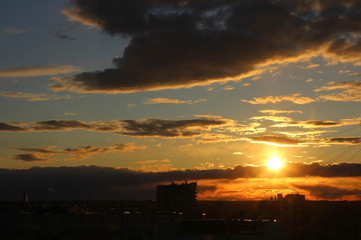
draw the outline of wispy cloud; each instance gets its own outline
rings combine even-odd
[[[77,67],[78,66],[66,65],[46,65],[42,66],[35,66],[19,68],[7,69],[0,70],[0,77],[26,77],[45,76],[49,76],[56,75],[73,73],[81,71],[81,68]]]
[[[360,124],[361,118],[361,117],[357,117],[359,118],[345,119],[341,119],[340,121],[320,120],[315,120],[299,121],[295,121],[284,123],[279,123],[271,126],[274,127],[291,127],[312,128],[329,128],[345,126],[356,125]]]
[[[57,100],[72,99],[73,97],[74,96],[68,95],[61,96],[59,95],[55,95],[43,94],[24,92],[16,92],[0,91],[0,96],[9,98],[22,99],[26,101],[42,101]]]
[[[77,113],[69,112],[65,112],[64,115],[68,116],[72,116],[77,115]]]
[[[322,94],[318,97],[323,100],[344,102],[353,101],[357,102],[361,101],[361,82],[357,81],[345,81],[340,83],[332,82],[328,83],[328,85],[324,86],[320,87],[322,88],[315,89],[315,92],[331,91],[335,90],[346,89],[342,91],[334,93],[326,94]]]
[[[252,120],[266,120],[276,122],[289,122],[293,120],[292,118],[284,116],[256,116],[249,118]]]
[[[271,115],[282,114],[287,113],[285,114],[296,113],[303,113],[302,111],[298,110],[281,110],[269,109],[267,110],[259,110],[260,113],[271,114]]]
[[[13,35],[22,34],[28,32],[34,31],[34,29],[28,28],[4,28],[0,30],[0,39],[3,36],[9,35]]]
[[[306,121],[296,121],[285,123],[283,123],[272,125],[272,127],[292,127],[311,128],[327,128],[344,126],[345,124],[341,122],[332,121],[324,120],[310,120]]]
[[[27,154],[22,154],[14,155],[13,158],[18,161],[25,162],[42,162],[49,161],[45,158],[42,158],[42,157],[36,154],[26,153]]]
[[[272,145],[282,147],[291,147],[300,146],[305,142],[298,140],[292,139],[285,136],[256,136],[254,137],[250,137],[244,138],[242,139],[253,143],[260,143],[268,145]]]
[[[145,146],[138,146],[133,143],[126,143],[124,144],[120,144],[104,147],[88,146],[84,146],[73,148],[59,149],[54,146],[49,146],[37,148],[16,148],[15,150],[26,152],[25,154],[14,155],[14,159],[19,161],[28,162],[35,162],[48,161],[58,159],[54,155],[59,155],[66,154],[72,156],[69,158],[62,158],[62,160],[84,159],[96,154],[104,154],[112,152],[132,152],[136,150],[140,150],[145,149]],[[49,156],[54,156],[50,159]],[[47,156],[46,158],[43,156]]]
[[[321,66],[318,64],[310,64],[308,65],[300,68],[311,69],[316,68]]]
[[[324,91],[328,91],[338,89],[357,89],[361,90],[361,82],[357,81],[345,81],[343,82],[338,83],[334,82],[329,82],[328,85],[322,87],[315,90],[317,92]]]
[[[166,98],[151,98],[153,99],[148,99],[143,103],[146,104],[156,104],[165,103],[182,104],[191,104],[203,102],[207,101],[207,99],[189,100],[182,100]]]
[[[241,102],[245,102],[253,104],[260,104],[279,103],[285,101],[289,101],[296,104],[307,104],[313,102],[317,101],[316,100],[309,97],[304,97],[299,95],[301,94],[289,94],[291,95],[281,96],[272,96],[260,97],[256,97],[252,100],[247,100],[241,99]]]

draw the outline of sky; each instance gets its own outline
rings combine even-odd
[[[263,200],[277,194],[301,193],[309,200],[361,200],[361,2],[357,0],[314,1],[272,0],[41,0],[37,1],[15,0],[1,3],[0,16],[0,200],[19,200],[25,190],[33,200],[116,199],[155,200],[155,185],[197,180],[199,200]],[[274,170],[266,165],[270,158],[281,160],[283,167]]]

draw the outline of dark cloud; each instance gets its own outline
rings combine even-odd
[[[355,195],[361,195],[361,190],[359,189],[353,189],[343,188],[332,186],[324,185],[318,184],[320,185],[310,185],[294,184],[295,187],[304,190],[308,191],[310,195],[315,197],[319,199],[335,199],[339,200],[340,199],[344,196]]]
[[[187,170],[177,170],[165,172],[144,172],[121,168],[116,168],[93,166],[65,167],[38,167],[27,169],[0,169],[0,199],[18,199],[24,189],[28,189],[30,196],[34,199],[72,199],[76,198],[89,199],[155,199],[155,186],[158,184],[189,180],[231,180],[239,178],[292,177],[304,177],[308,176],[331,177],[361,177],[361,164],[340,164],[323,166],[316,163],[312,164],[304,164],[288,163],[278,175],[263,166],[256,167],[248,166],[237,166],[232,169]],[[200,189],[203,191],[211,191],[215,189],[206,187]],[[47,191],[50,187],[55,190],[51,194]]]
[[[208,119],[204,118],[205,119],[179,120],[165,120],[157,119],[135,120],[128,120],[122,121],[122,125],[123,131],[118,133],[120,134],[130,136],[140,136],[147,137],[151,136],[172,137],[191,137],[199,135],[205,130],[209,128],[215,127],[219,127],[228,123],[225,119],[220,119],[216,118],[212,119]]]
[[[54,36],[59,39],[63,41],[75,40],[76,39],[68,35],[61,33],[57,32],[59,33],[55,33]]]
[[[14,155],[14,159],[19,161],[26,162],[43,162],[48,160],[46,159],[45,159],[35,154],[32,154],[28,153],[26,154],[22,154]]]
[[[361,142],[361,137],[341,137],[337,138],[330,138],[326,140],[327,142],[335,144],[360,144]]]
[[[93,127],[92,126],[80,121],[72,120],[46,120],[48,121],[44,121],[36,122],[33,127],[34,130],[43,131],[43,130],[50,131],[62,130],[79,129],[90,129]]]
[[[26,132],[43,131],[68,131],[80,129],[92,131],[111,132],[122,135],[131,136],[158,137],[191,137],[200,135],[205,132],[209,131],[213,128],[232,127],[236,127],[236,124],[233,120],[222,118],[218,116],[198,116],[200,117],[195,119],[179,120],[149,119],[139,120],[122,120],[106,122],[105,121],[91,122],[86,122],[75,120],[51,120],[26,123],[0,123],[0,131]]]
[[[16,160],[21,160],[26,161],[25,158],[28,157],[27,161],[31,161],[31,156],[35,159],[32,161],[36,161],[36,158],[42,158],[39,156],[30,153],[35,153],[39,155],[43,155],[66,154],[70,154],[73,158],[78,159],[83,159],[95,154],[103,154],[111,152],[132,152],[138,149],[144,149],[144,146],[138,146],[133,143],[126,143],[124,144],[119,144],[105,147],[89,146],[84,146],[73,148],[57,149],[53,146],[49,146],[40,148],[14,148],[20,151],[27,152],[27,154],[22,154],[16,155]],[[22,156],[24,159],[20,159]],[[69,160],[68,158],[63,160]]]
[[[0,131],[4,131],[8,132],[6,131],[13,132],[23,132],[28,130],[29,129],[20,126],[16,126],[15,124],[6,123],[0,122]]]
[[[351,163],[343,163],[327,165],[321,165],[317,163],[308,164],[292,163],[288,163],[282,171],[282,176],[291,177],[317,176],[322,177],[357,177],[361,176],[361,164]]]
[[[307,121],[292,121],[294,122],[283,123],[272,125],[272,127],[293,127],[312,128],[322,128],[335,127],[339,127],[345,125],[344,123],[340,122],[324,120],[309,120]]]
[[[43,154],[53,154],[58,152],[58,151],[53,149],[53,147],[45,147],[41,148],[15,148],[15,150],[17,150],[27,152],[33,152]]]
[[[361,31],[361,2],[354,0],[340,0],[329,2],[323,0],[309,1],[303,0],[299,1],[285,0],[270,1],[264,0],[209,0],[188,0],[182,1],[162,0],[73,0],[63,11],[71,20],[99,28],[111,35],[129,36],[131,40],[122,57],[114,60],[115,68],[92,72],[85,72],[66,79],[54,86],[53,90],[67,90],[81,92],[132,92],[203,85],[217,81],[237,80],[253,72],[258,66],[297,60],[299,58],[320,53],[325,56],[350,61],[358,60],[361,49],[360,39],[356,37]]]

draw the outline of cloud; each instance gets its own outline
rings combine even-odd
[[[195,137],[203,133],[201,131],[208,131],[213,128],[220,127],[228,125],[233,124],[233,121],[231,120],[218,117],[208,117],[201,117],[200,119],[182,120],[166,120],[156,119],[134,120],[124,120],[121,122],[122,126],[122,131],[118,132],[118,134],[129,136],[148,137]]]
[[[90,129],[95,128],[90,124],[88,124],[81,121],[75,120],[45,120],[47,121],[42,121],[33,123],[32,129],[35,131],[60,131],[76,129]]]
[[[161,163],[167,163],[171,162],[171,161],[167,159],[162,159],[164,160],[150,160],[138,161],[135,163],[140,164],[146,164]]]
[[[293,119],[288,117],[282,116],[255,116],[250,118],[252,120],[267,120],[275,122],[289,122],[293,120]]]
[[[119,0],[114,1],[108,0],[73,0],[62,11],[69,19],[92,27],[96,27],[113,36],[117,35],[129,37],[130,41],[121,58],[114,59],[115,67],[99,71],[85,72],[66,78],[53,86],[53,90],[63,90],[83,92],[123,93],[187,87],[210,84],[215,82],[236,81],[247,76],[255,75],[260,68],[275,63],[285,63],[309,58],[316,55],[321,55],[334,61],[360,61],[360,40],[357,36],[361,32],[360,19],[356,17],[361,9],[361,4],[357,1],[338,0],[330,4],[326,1],[266,1],[256,0],[234,1],[230,0],[214,1],[195,0],[191,1]]]
[[[361,82],[355,81],[345,81],[338,83],[332,82],[328,83],[328,85],[327,86],[323,86],[320,88],[313,90],[317,92],[324,91],[328,91],[338,89],[350,89],[348,88],[357,89],[361,89]]]
[[[241,99],[242,102],[245,102],[253,104],[262,104],[277,103],[285,101],[289,101],[292,102],[296,104],[305,104],[317,101],[313,99],[308,97],[303,97],[299,95],[301,94],[289,94],[291,95],[281,96],[273,96],[259,97],[255,97],[254,100],[247,100]]]
[[[35,29],[30,29],[14,28],[4,28],[6,29],[1,29],[0,32],[0,39],[3,36],[10,35],[21,34],[32,31]]]
[[[63,41],[67,41],[74,40],[76,39],[68,35],[58,32],[53,34],[55,35],[54,36]]]
[[[291,139],[287,137],[283,136],[254,136],[256,137],[252,137],[242,138],[252,143],[260,143],[269,145],[273,145],[285,147],[292,147],[303,144],[304,143],[303,141]]]
[[[18,122],[8,123],[0,123],[0,131],[15,132],[27,132],[50,131],[61,131],[84,130],[102,132],[109,132],[120,135],[136,137],[163,137],[167,138],[172,137],[200,137],[213,129],[220,131],[227,131],[232,132],[241,131],[254,133],[258,125],[256,124],[252,124],[248,126],[237,124],[234,120],[224,118],[217,116],[195,116],[199,118],[192,119],[178,120],[152,119],[134,120],[101,121],[87,122],[76,120],[50,120],[25,123]]]
[[[273,115],[287,113],[285,114],[294,113],[303,113],[302,111],[298,110],[279,110],[270,109],[266,110],[259,110],[260,113],[263,113]]]
[[[292,136],[306,136],[319,135],[324,133],[335,132],[334,130],[326,130],[328,131],[322,130],[323,131],[319,130],[313,130],[309,131],[295,131],[279,132],[279,133],[283,135]]]
[[[329,91],[343,89],[347,89],[340,92],[328,94],[322,94],[318,97],[321,99],[331,101],[339,101],[343,102],[352,101],[357,101],[355,102],[361,101],[361,82],[357,81],[345,81],[343,82],[338,83],[332,82],[328,83],[328,85],[322,87],[314,90],[314,91],[318,92],[325,91]]]
[[[326,139],[326,142],[332,144],[348,144],[346,145],[353,144],[360,144],[361,142],[361,137],[339,137],[337,138],[330,138]]]
[[[78,159],[81,159],[89,157],[91,155],[98,154],[102,154],[110,152],[132,152],[136,150],[142,149],[146,149],[145,148],[144,146],[138,146],[133,143],[128,143],[124,144],[119,144],[107,147],[100,147],[88,146],[73,148],[68,148],[61,151],[64,153],[70,154],[74,156]]]
[[[36,66],[19,68],[7,69],[0,70],[0,77],[28,77],[43,76],[47,76],[63,74],[67,74],[81,71],[82,70],[78,67],[69,65],[54,65],[50,66]]]
[[[208,101],[205,99],[191,100],[182,100],[166,98],[154,98],[153,99],[149,99],[143,103],[146,104],[154,104],[165,103],[182,104],[191,104],[203,102]]]
[[[13,156],[15,160],[23,162],[43,162],[48,160],[46,159],[45,159],[35,154],[32,154],[29,153],[25,154],[21,154],[15,155]]]
[[[310,69],[320,67],[320,65],[318,64],[311,64],[304,67],[306,69]]]
[[[20,126],[16,126],[16,124],[6,123],[0,122],[0,131],[7,132],[25,132],[29,130],[28,128]]]
[[[155,188],[157,184],[176,182],[187,180],[198,180],[200,185],[200,180],[234,180],[238,178],[262,178],[275,179],[281,177],[296,177],[315,176],[331,178],[332,177],[361,177],[361,164],[349,164],[345,163],[341,164],[323,166],[316,163],[311,164],[287,163],[279,177],[278,175],[268,172],[266,167],[238,166],[226,169],[184,170],[179,170],[155,172],[149,172],[132,170],[123,168],[117,168],[94,166],[62,167],[36,167],[28,169],[0,169],[0,187],[4,194],[0,195],[0,200],[17,200],[25,188],[29,190],[29,195],[32,199],[63,200],[75,199],[104,200],[140,200],[155,199]],[[48,191],[49,187],[54,189],[51,196]]]
[[[319,98],[322,99],[330,101],[347,102],[352,101],[356,102],[360,102],[361,100],[361,90],[355,89],[349,89],[339,93],[335,93],[331,94],[320,95]]]
[[[0,91],[0,96],[11,98],[19,99],[23,99],[27,101],[39,101],[58,100],[69,99],[74,98],[70,95],[66,95],[62,96],[56,95],[40,94],[32,93],[20,92],[16,92]]]
[[[77,113],[67,112],[65,112],[64,115],[69,116],[77,115]]]
[[[272,127],[293,127],[312,128],[323,128],[338,127],[346,125],[342,122],[331,121],[325,120],[310,120],[306,121],[296,121],[285,123],[283,123],[272,125]]]
[[[323,199],[338,200],[345,196],[354,195],[361,195],[361,189],[343,188],[335,186],[323,185],[321,184],[313,185],[293,184],[293,186],[299,189],[300,189],[308,191],[310,195],[317,198],[318,199]]]
[[[38,148],[15,148],[15,150],[26,152],[26,154],[22,154],[16,155],[15,160],[20,160],[19,156],[23,157],[22,161],[38,161],[37,159],[42,159],[41,156],[44,155],[50,156],[62,154],[68,154],[72,156],[72,158],[64,159],[63,160],[84,159],[89,157],[95,154],[103,154],[111,152],[132,152],[136,150],[140,150],[145,149],[145,146],[138,146],[133,143],[127,143],[123,144],[119,144],[105,147],[89,146],[84,146],[73,148],[60,149],[56,149],[56,146],[49,146]],[[48,159],[49,160],[53,160],[56,158]],[[30,160],[33,156],[34,160]],[[24,160],[28,158],[29,160]],[[36,153],[37,155],[32,154]]]

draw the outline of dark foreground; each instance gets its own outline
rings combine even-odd
[[[357,201],[241,201],[234,202],[218,201],[198,201],[194,212],[186,214],[182,212],[158,212],[155,201],[50,201],[34,201],[25,205],[21,202],[0,202],[0,239],[29,240],[57,239],[76,240],[88,239],[95,240],[131,239],[136,240],[157,239],[161,240],[212,239],[327,239],[361,239],[361,202]]]

